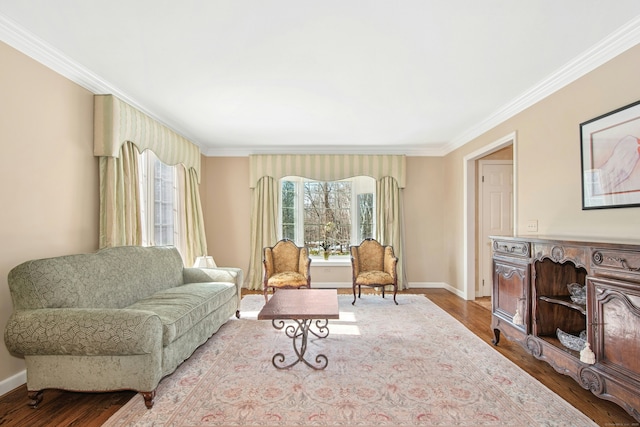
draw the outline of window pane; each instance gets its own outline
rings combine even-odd
[[[287,238],[296,241],[295,231],[296,191],[296,183],[291,181],[282,181],[282,234],[283,238]]]
[[[154,236],[155,244],[159,246],[164,245],[174,245],[174,206],[175,202],[174,198],[175,178],[174,167],[165,164],[156,159],[154,166]]]
[[[350,243],[351,225],[351,182],[347,181],[328,182],[306,181],[304,185],[304,228],[305,234],[304,238],[305,244],[311,248],[315,248],[318,253],[323,249],[329,250],[335,254],[346,254]]]
[[[357,237],[358,237],[357,241],[360,242],[366,238],[373,238],[373,208],[374,210],[373,201],[373,193],[357,194],[357,215],[358,225],[357,229],[358,233]]]
[[[348,255],[350,244],[359,244],[365,237],[372,237],[375,232],[375,181],[372,177],[360,176],[339,181],[327,182],[314,181],[298,177],[286,177],[281,182],[281,208],[280,216],[282,237],[291,239],[308,247],[311,255],[322,255],[325,247],[332,255]]]

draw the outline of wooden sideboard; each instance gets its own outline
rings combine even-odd
[[[492,236],[493,260],[492,327],[494,334],[493,345],[498,345],[501,335],[520,344],[537,358],[546,361],[560,373],[571,376],[578,384],[602,398],[615,402],[640,422],[640,243],[626,243],[571,241],[558,239]],[[580,353],[565,347],[558,339],[558,329],[576,337],[586,330],[586,340],[595,355],[595,363],[582,363]],[[586,303],[573,302],[567,285],[572,283],[586,286]]]

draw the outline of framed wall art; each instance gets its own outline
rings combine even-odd
[[[622,208],[627,207],[640,207],[640,101],[639,101],[580,124],[581,142],[582,184],[582,209]]]

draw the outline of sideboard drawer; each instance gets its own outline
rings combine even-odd
[[[495,254],[500,254],[525,258],[529,258],[530,254],[530,244],[531,243],[527,242],[508,240],[495,239],[493,242],[493,249]]]
[[[591,258],[592,268],[600,274],[619,276],[625,277],[640,281],[640,252],[636,251],[627,251],[619,249],[597,248],[593,248]]]

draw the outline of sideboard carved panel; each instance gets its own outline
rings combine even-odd
[[[492,302],[492,327],[494,331],[493,344],[498,345],[501,333],[522,346],[534,357],[546,361],[557,371],[571,377],[595,395],[615,402],[640,422],[640,244],[570,241],[558,239],[492,236],[494,275]],[[576,337],[582,332],[595,355],[595,364],[581,361],[580,352],[566,347],[559,339],[559,330]],[[572,298],[568,285],[575,286],[575,282],[586,290],[586,298]]]

